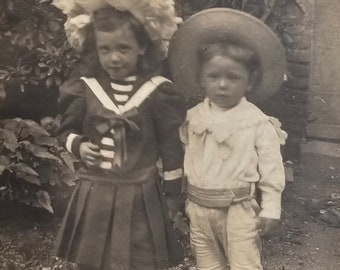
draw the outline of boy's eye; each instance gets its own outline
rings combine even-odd
[[[214,73],[209,73],[208,76],[209,77],[207,78],[216,79],[220,76],[218,74]]]

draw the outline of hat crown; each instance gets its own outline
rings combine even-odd
[[[226,8],[212,8],[197,13],[188,18],[180,27],[173,37],[169,49],[169,62],[174,81],[180,90],[186,95],[188,99],[196,99],[204,95],[196,79],[197,70],[199,65],[197,52],[201,46],[223,40],[242,45],[251,49],[258,55],[259,59],[262,76],[262,80],[253,90],[248,97],[253,102],[260,102],[266,99],[275,93],[281,86],[286,69],[285,51],[279,39],[271,29],[261,21],[255,17],[242,11]]]
[[[168,41],[177,29],[177,25],[181,20],[177,17],[176,17],[174,0],[53,0],[53,4],[67,15],[67,20],[65,24],[65,29],[67,37],[70,43],[76,50],[81,51],[83,48],[83,44],[86,34],[84,27],[78,27],[79,24],[74,24],[74,18],[80,15],[87,15],[92,17],[94,11],[108,7],[112,7],[121,11],[127,11],[133,15],[144,27],[147,34],[161,54],[165,55],[167,52],[167,46],[164,46],[163,41]]]

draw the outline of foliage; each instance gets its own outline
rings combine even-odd
[[[18,200],[20,202],[37,207],[43,208],[53,213],[50,196],[48,192],[48,186],[62,185],[73,186],[76,179],[73,165],[74,159],[65,149],[59,146],[55,137],[51,136],[49,132],[55,130],[56,122],[50,118],[43,119],[41,125],[31,120],[25,120],[17,118],[4,120],[0,122],[0,199]]]
[[[78,58],[78,56],[68,43],[65,36],[63,24],[65,20],[65,16],[57,9],[51,5],[52,0],[2,0],[0,4],[0,48],[2,52],[0,56],[0,81],[9,80],[13,78],[19,79],[23,83],[27,83],[35,85],[40,84],[44,84],[48,87],[61,84],[63,80],[67,78],[74,63]],[[213,7],[226,7],[243,10],[247,11],[247,3],[255,1],[241,0],[176,0],[176,5],[179,15],[185,18],[201,10]],[[256,0],[261,8],[262,6],[262,19],[265,20],[270,14],[277,0]]]
[[[275,5],[277,0],[252,0],[254,1],[246,0],[198,0],[194,1],[190,0],[176,0],[177,11],[182,17],[186,18],[191,15],[199,11],[210,8],[217,7],[224,7],[229,8],[246,11],[247,12],[254,13],[249,7],[252,2],[256,2],[257,6],[261,7],[261,14],[260,16],[263,21],[265,21],[272,11],[272,10]]]
[[[63,25],[65,18],[55,7],[51,5],[49,0],[3,0],[0,4],[0,48],[2,52],[0,56],[0,80],[9,80],[13,78],[20,79],[23,83],[27,83],[35,85],[43,83],[48,87],[55,85],[60,85],[65,78],[69,75],[70,69],[77,58],[77,56],[66,40]]]
[[[79,57],[67,42],[63,25],[65,19],[64,15],[51,4],[51,0],[0,0],[0,82],[14,79],[19,80],[22,84],[45,85],[47,88],[61,84],[68,76],[73,65]],[[44,208],[52,213],[51,201],[48,191],[48,186],[55,185],[72,185],[73,181],[68,179],[75,179],[73,172],[73,159],[63,148],[59,147],[56,140],[51,134],[56,125],[51,119],[45,120],[40,124],[30,120],[14,119],[10,119],[0,122],[0,199],[14,199],[27,204]],[[176,8],[179,15],[185,19],[189,16],[201,10],[213,7],[228,7],[254,13],[251,7],[252,3],[256,2],[262,11],[256,15],[268,23],[268,18],[275,13],[274,6],[278,0],[176,0]]]

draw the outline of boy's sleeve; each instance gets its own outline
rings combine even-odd
[[[155,94],[155,100],[153,108],[153,116],[156,127],[156,134],[158,143],[159,153],[162,160],[163,174],[164,172],[163,190],[166,194],[173,195],[181,193],[181,182],[183,174],[183,150],[179,135],[179,128],[184,120],[186,112],[184,98],[176,90],[174,86],[171,82],[165,82],[160,85]]]
[[[261,210],[258,216],[273,219],[280,219],[281,211],[281,195],[285,185],[285,179],[284,168],[280,148],[282,141],[282,136],[279,134],[284,132],[277,128],[269,121],[268,121],[258,126],[256,137],[256,144],[255,144],[258,155],[258,167],[260,178],[258,185],[261,195],[261,202],[260,204]]]
[[[79,157],[79,151],[80,143],[89,139],[82,135],[82,128],[84,117],[86,110],[86,103],[84,91],[84,86],[82,82],[78,79],[70,79],[63,84],[60,88],[60,96],[58,101],[59,111],[61,115],[61,121],[60,126],[57,132],[58,139],[61,145],[76,156]]]

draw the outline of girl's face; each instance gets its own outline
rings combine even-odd
[[[139,57],[145,53],[145,48],[141,47],[136,39],[133,31],[126,25],[118,29],[111,32],[107,32],[95,30],[95,35],[97,52],[99,61],[101,65],[108,74],[111,79],[120,80],[124,79],[128,76],[136,73],[137,65]]]
[[[216,55],[202,64],[200,84],[210,101],[219,107],[225,109],[229,109],[237,105],[245,94],[251,90],[252,85],[249,72],[246,66],[224,55]]]

